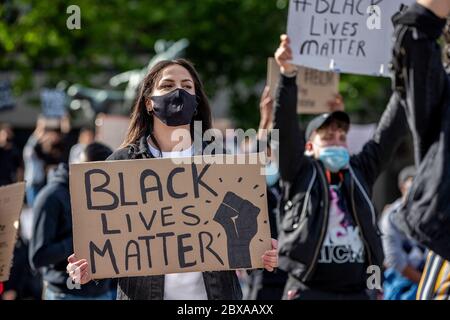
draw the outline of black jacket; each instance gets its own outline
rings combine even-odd
[[[43,273],[43,279],[48,282],[48,286],[53,290],[57,292],[86,296],[96,296],[106,293],[109,289],[109,280],[105,280],[94,282],[81,286],[81,289],[71,289],[67,286],[68,274],[66,273],[67,259],[73,252],[71,206],[70,201],[68,165],[62,163],[57,168],[50,176],[47,184],[39,193],[35,201],[33,208],[33,235],[29,244],[29,257],[30,265],[35,269],[42,269]]]
[[[450,83],[448,71],[443,68],[441,48],[437,42],[447,21],[438,17],[432,12],[418,4],[414,4],[408,9],[404,9],[393,17],[395,32],[395,43],[393,53],[393,66],[395,77],[394,86],[401,96],[405,106],[409,124],[413,133],[416,163],[418,167],[417,175],[413,182],[405,205],[394,219],[398,227],[412,237],[444,258],[450,261]]]
[[[270,272],[264,269],[259,270],[253,270],[248,276],[248,285],[246,294],[244,300],[281,300],[286,283],[288,278],[287,273],[280,269]],[[279,203],[282,193],[279,180],[273,187],[267,187],[267,195],[268,209],[270,228],[271,238],[278,239],[279,217],[280,217],[279,210]]]
[[[279,266],[293,276],[304,282],[311,279],[327,229],[329,210],[329,189],[322,163],[304,154],[305,141],[298,126],[296,109],[297,103],[297,87],[295,77],[290,77],[281,76],[276,98],[274,124],[274,128],[279,130],[279,168],[285,191],[281,209],[283,213],[280,230],[279,243]],[[377,224],[377,214],[371,202],[372,188],[381,171],[387,166],[396,148],[407,132],[407,124],[403,108],[399,104],[398,96],[393,95],[387,108],[381,119],[373,139],[366,143],[362,151],[358,154],[351,157],[349,169],[343,171],[344,175],[343,185],[350,196],[347,200],[355,220],[361,231],[368,264],[382,266],[384,256]]]
[[[164,275],[154,275],[156,276],[133,277],[118,278],[118,284],[117,299],[124,300],[162,300],[164,296]],[[242,291],[235,271],[216,271],[214,272],[203,272],[203,277],[207,294],[208,300],[238,300],[242,299]],[[106,160],[121,160],[138,159],[153,158],[148,149],[147,141],[144,135],[137,143],[116,151]]]

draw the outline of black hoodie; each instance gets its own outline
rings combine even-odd
[[[109,280],[94,281],[82,286],[81,289],[70,289],[67,284],[68,274],[66,273],[67,257],[73,253],[71,209],[69,187],[69,173],[67,164],[61,163],[49,177],[48,183],[39,193],[33,207],[33,236],[29,245],[29,255],[30,265],[35,269],[41,269],[44,281],[48,282],[48,287],[57,292],[71,294],[81,296],[97,296],[106,293],[109,289]]]

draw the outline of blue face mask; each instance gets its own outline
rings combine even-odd
[[[337,172],[347,166],[349,162],[350,158],[348,150],[346,148],[338,146],[334,146],[330,147],[325,147],[320,151],[319,158],[323,163],[326,168],[332,172]]]
[[[274,186],[278,181],[279,179],[279,173],[277,165],[272,161],[270,163],[266,165],[266,172],[265,170],[266,175],[265,176],[267,185],[270,187]]]

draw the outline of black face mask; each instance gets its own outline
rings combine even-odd
[[[197,109],[198,103],[195,95],[191,95],[185,89],[177,89],[161,96],[154,96],[150,97],[153,102],[153,111],[156,117],[157,117],[164,123],[169,126],[177,126],[186,125],[190,123]]]

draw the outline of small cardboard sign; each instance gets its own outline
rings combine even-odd
[[[298,91],[297,108],[297,112],[303,114],[319,114],[331,111],[328,102],[333,100],[338,92],[339,80],[339,74],[331,72],[321,71],[304,67],[298,67],[297,80]],[[279,81],[280,73],[279,67],[274,58],[268,58],[268,64],[267,83],[270,88],[270,93],[273,99],[275,97],[275,92]]]
[[[271,248],[270,231],[267,207],[266,188],[263,166],[257,161],[252,164],[245,158],[252,155],[218,155],[171,159],[156,159],[113,161],[76,164],[70,165],[70,188],[72,208],[74,250],[78,258],[85,258],[89,261],[92,277],[96,279],[130,276],[142,276],[184,272],[263,268],[261,256]],[[222,164],[212,162],[222,156]]]
[[[293,63],[308,67],[326,71],[332,70],[338,72],[389,77],[389,63],[391,59],[393,42],[391,38],[394,30],[391,18],[400,8],[401,4],[410,5],[416,0],[312,0],[304,1],[290,0],[287,27],[287,33],[290,38],[293,55]]]
[[[64,91],[56,89],[43,89],[41,92],[41,96],[42,112],[45,117],[54,118],[60,118],[65,116],[67,112],[66,109],[66,101],[67,97]]]
[[[0,282],[8,281],[13,258],[14,248],[17,235],[17,225],[24,200],[25,182],[22,182],[0,187]]]
[[[5,80],[1,81],[0,82],[0,112],[1,110],[5,110],[12,109],[15,105],[15,104],[12,91],[11,84],[9,81]]]

